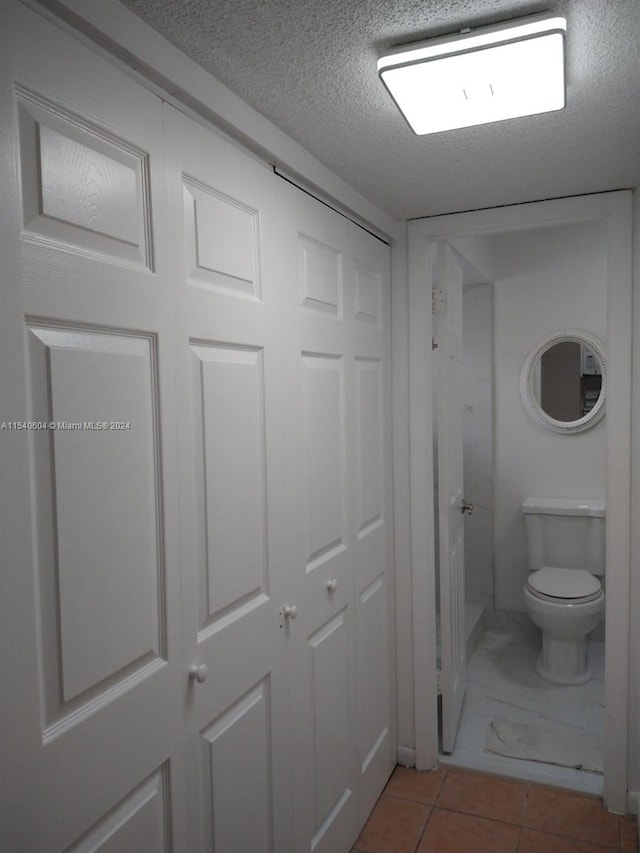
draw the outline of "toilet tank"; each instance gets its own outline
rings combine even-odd
[[[528,498],[522,504],[526,530],[530,572],[546,566],[560,568],[585,569],[595,575],[603,576],[605,572],[605,524],[606,508],[604,500],[552,499],[542,499]]]

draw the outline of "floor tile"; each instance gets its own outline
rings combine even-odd
[[[414,853],[417,844],[431,810],[429,806],[383,794],[375,807],[355,845],[356,849],[360,853]]]
[[[576,840],[564,837],[549,834],[529,829],[524,829],[520,841],[519,853],[617,853],[618,847],[595,845],[590,842]]]
[[[434,770],[424,772],[402,767],[397,767],[387,785],[384,793],[396,797],[415,801],[430,805],[434,803],[439,792],[447,772],[445,766],[441,765]]]
[[[506,823],[444,810],[434,808],[419,846],[417,853],[517,853],[520,828]]]
[[[507,822],[520,825],[523,818],[528,784],[522,782],[450,767],[435,804],[440,808]]]
[[[636,817],[628,815],[620,818],[620,850],[624,853],[637,853],[639,848],[638,841],[638,825]]]
[[[595,845],[608,846],[612,848],[618,847],[619,839],[618,817],[606,811],[601,801],[597,798],[543,786],[531,785],[525,812],[524,826],[544,832],[590,842]]]

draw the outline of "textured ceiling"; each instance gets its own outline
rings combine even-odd
[[[545,3],[522,0],[168,0],[122,0],[126,6],[367,197],[393,216],[402,219],[640,185],[640,0],[549,0]],[[544,11],[560,12],[567,17],[567,106],[563,111],[419,137],[410,131],[377,76],[376,59],[390,46]]]

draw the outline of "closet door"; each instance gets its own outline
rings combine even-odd
[[[351,225],[349,234],[354,386],[354,407],[351,452],[353,461],[354,505],[353,529],[354,543],[354,582],[356,626],[356,675],[358,802],[359,829],[363,826],[396,763],[395,682],[392,660],[394,641],[392,560],[393,534],[391,493],[390,314],[389,247],[355,225]]]
[[[286,281],[280,273],[284,251],[279,208],[273,195],[276,179],[266,166],[220,136],[166,106],[170,208],[177,249],[173,271],[176,288],[177,357],[184,610],[185,668],[193,668],[185,698],[191,787],[189,799],[190,851],[214,850],[218,853],[285,853],[293,850],[288,677],[289,628],[281,610],[289,599],[290,559],[286,551],[291,530],[284,491],[286,386],[283,341],[288,326]]]
[[[185,848],[182,688],[186,682],[181,651],[177,481],[175,452],[174,345],[171,287],[165,269],[173,243],[164,218],[161,102],[111,65],[19,3],[4,2],[0,11],[1,52],[2,202],[1,420],[3,589],[0,606],[2,685],[2,849],[9,851],[104,851],[152,853]]]
[[[296,850],[329,853],[348,850],[393,767],[389,669],[389,631],[387,590],[390,532],[386,487],[387,433],[384,414],[385,348],[383,325],[388,288],[388,249],[381,244],[364,245],[348,220],[290,188],[286,193],[297,282],[295,320],[289,340],[290,361],[296,365],[294,407],[289,411],[291,515],[295,549],[295,609],[289,620],[294,654],[292,690],[293,712]]]

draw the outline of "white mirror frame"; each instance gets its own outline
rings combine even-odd
[[[552,334],[530,350],[525,359],[520,373],[520,393],[526,410],[536,423],[554,432],[562,434],[575,434],[591,428],[603,418],[605,411],[607,372],[604,346],[598,339],[586,332],[575,329],[569,329]],[[552,418],[540,406],[535,391],[535,372],[538,361],[544,353],[556,344],[564,342],[573,342],[586,346],[596,354],[601,366],[602,383],[599,397],[594,407],[585,415],[578,420],[566,422]]]

